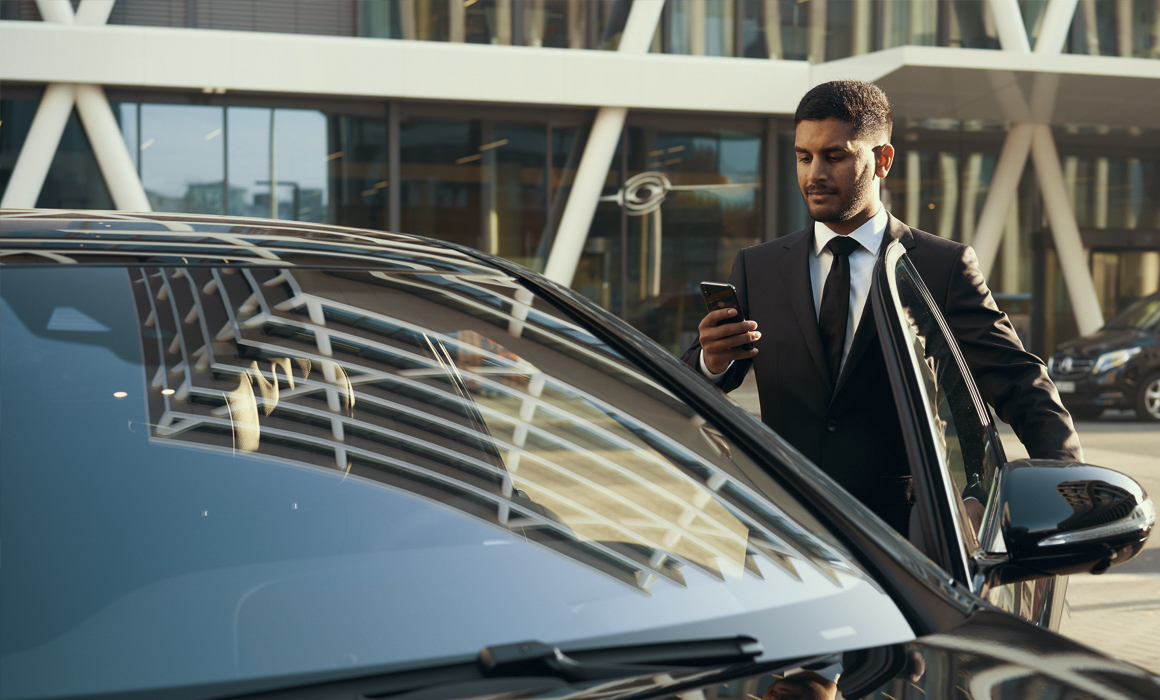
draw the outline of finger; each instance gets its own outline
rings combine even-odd
[[[755,330],[749,332],[734,334],[714,339],[706,339],[702,344],[703,351],[715,357],[727,357],[731,360],[740,359],[749,356],[749,349],[741,347],[749,343],[753,343],[761,339],[761,333]]]
[[[699,328],[712,327],[723,321],[736,316],[738,312],[736,308],[726,308],[724,309],[717,309],[710,312],[703,318],[699,325]]]
[[[719,344],[720,350],[724,352],[747,350],[742,347],[747,344],[753,343],[761,338],[761,333],[757,331],[751,331],[751,332],[736,334],[720,339]]]
[[[723,339],[746,334],[756,332],[757,326],[756,322],[752,321],[742,321],[735,323],[729,323],[719,326],[711,326],[700,330],[700,335],[703,340]]]

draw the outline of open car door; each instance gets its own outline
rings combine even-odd
[[[892,242],[878,261],[873,307],[903,431],[915,490],[915,506],[911,515],[910,540],[957,579],[982,595],[984,582],[976,580],[976,559],[989,551],[1002,550],[1003,544],[991,503],[998,471],[1006,460],[990,411],[986,408],[947,325],[900,243]],[[1024,596],[1011,591],[985,598],[1034,622],[1057,627],[1067,580],[1056,576],[1034,582],[1039,590],[1031,591],[1031,605],[1022,605]]]
[[[999,607],[1054,630],[1060,625],[1067,577],[1054,574],[1087,571],[1100,572],[1133,556],[1142,546],[1156,516],[1151,502],[1134,481],[1110,469],[1050,460],[1022,460],[1008,464],[989,408],[985,405],[949,327],[900,243],[895,241],[878,259],[871,295],[875,320],[899,415],[914,483],[915,506],[910,519],[910,540],[953,577]]]

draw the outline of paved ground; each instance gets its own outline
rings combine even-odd
[[[1099,576],[1079,575],[1071,577],[1067,596],[1069,611],[1062,624],[1061,632],[1087,645],[1160,673],[1160,534],[1154,533],[1145,549],[1134,559]],[[1102,420],[1077,423],[1087,462],[1116,469],[1135,478],[1156,502],[1160,504],[1160,425],[1140,422],[1125,414],[1105,415]],[[1026,453],[1007,427],[1003,426],[1001,431],[1008,458],[1026,457]]]

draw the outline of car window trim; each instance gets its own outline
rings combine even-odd
[[[899,260],[905,256],[905,248],[899,241],[891,241],[876,262],[871,296],[876,328],[883,343],[884,364],[895,396],[895,402],[916,493],[923,495],[915,501],[919,524],[926,529],[924,540],[931,551],[926,552],[956,580],[969,586],[972,582],[970,558],[959,532],[958,513],[946,497],[945,466],[940,458],[931,427],[921,382],[908,360],[911,356],[903,334],[902,321],[897,314],[898,293],[895,272]],[[925,302],[936,312],[937,307],[912,265],[910,271],[918,283]],[[940,313],[937,318],[945,334],[946,329]],[[956,343],[952,343],[957,360],[961,362]],[[937,475],[928,468],[931,463],[937,465]],[[943,525],[948,522],[953,523],[950,529]],[[976,396],[972,382],[972,398]]]

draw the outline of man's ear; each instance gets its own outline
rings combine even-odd
[[[886,143],[875,149],[875,175],[879,178],[885,178],[890,170],[892,165],[895,153],[893,147],[890,143]]]

